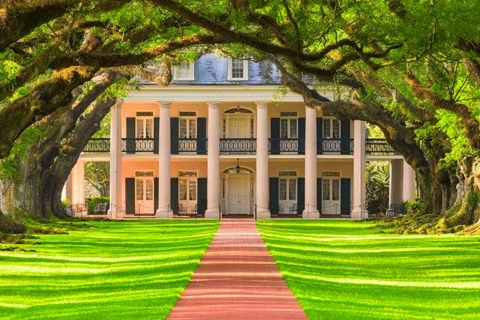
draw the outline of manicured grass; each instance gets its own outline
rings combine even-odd
[[[207,221],[169,221],[120,221],[116,222],[100,221],[85,223],[93,227],[70,231],[68,235],[43,235],[34,240],[40,243],[36,245],[2,245],[2,246],[19,247],[37,252],[22,252],[0,251],[0,319],[165,319],[184,289],[219,226],[217,222]]]
[[[335,220],[305,221],[297,220],[271,220],[257,222],[259,230],[287,283],[310,319],[480,319],[480,237],[432,236],[379,234],[379,229],[366,229],[373,224]]]

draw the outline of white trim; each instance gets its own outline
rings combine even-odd
[[[194,77],[194,69],[195,64],[194,62],[186,61],[181,63],[189,63],[190,67],[190,71],[188,76],[183,78],[178,78],[178,70],[180,66],[180,65],[172,67],[173,79],[175,81],[190,81],[195,80]]]
[[[234,60],[242,60],[243,62],[243,77],[241,78],[233,78],[232,74],[232,70],[233,64],[232,64],[234,59],[228,58],[228,73],[227,80],[230,81],[244,81],[248,80],[248,69],[249,63],[248,65],[248,60],[236,59]]]
[[[232,86],[228,85],[222,86],[214,86],[210,85],[200,86],[191,86],[183,85],[163,87],[155,85],[142,86],[139,90],[131,91],[129,95],[124,101],[138,101],[146,102],[155,101],[157,103],[160,95],[164,101],[179,102],[246,102],[265,101],[263,102],[277,101],[274,97],[279,94],[276,91],[279,86],[260,85],[256,86],[240,85]],[[280,99],[283,102],[295,102],[304,103],[302,96],[289,91],[287,94]],[[333,91],[324,91],[319,93],[333,99]]]

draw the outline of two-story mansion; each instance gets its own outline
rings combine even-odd
[[[211,54],[200,57],[195,63],[183,63],[174,69],[174,80],[168,88],[145,82],[140,91],[133,91],[125,101],[113,107],[111,115],[111,139],[92,139],[81,156],[67,184],[67,196],[73,204],[84,202],[84,162],[89,161],[110,161],[110,202],[109,218],[120,218],[154,216],[161,218],[171,218],[173,214],[197,212],[209,219],[218,219],[220,214],[256,214],[260,219],[283,214],[292,214],[310,218],[338,215],[360,218],[366,217],[365,200],[365,162],[369,159],[382,159],[391,161],[390,204],[394,205],[414,197],[414,174],[412,169],[382,141],[365,139],[365,127],[362,121],[340,121],[329,115],[305,106],[301,96],[288,92],[278,99],[279,75],[274,66],[267,61],[259,62],[221,58]],[[321,93],[333,97],[327,91]]]

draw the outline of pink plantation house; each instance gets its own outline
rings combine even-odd
[[[401,201],[414,199],[414,172],[401,155],[395,154],[383,140],[366,139],[364,122],[341,120],[306,107],[301,96],[291,93],[281,94],[278,71],[267,61],[257,62],[219,58],[214,55],[204,55],[192,63],[183,63],[174,69],[174,80],[169,87],[161,87],[145,81],[142,87],[112,109],[110,139],[92,139],[82,154],[67,183],[66,195],[72,203],[82,203],[84,199],[83,165],[87,161],[110,161],[110,209],[107,216],[114,219],[141,217],[172,218],[173,214],[198,213],[208,219],[219,219],[219,215],[237,214],[256,215],[260,220],[279,215],[296,215],[311,219],[327,216],[367,217],[365,206],[365,162],[371,158],[391,161],[390,204],[393,211]],[[333,99],[333,94],[327,91],[319,92]]]

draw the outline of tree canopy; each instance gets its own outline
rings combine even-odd
[[[205,2],[186,0],[84,1],[80,4],[67,0],[40,0],[36,1],[7,1],[0,5],[0,102],[0,158],[6,157],[20,136],[27,128],[61,108],[72,106],[77,98],[71,92],[107,70],[129,74],[139,74],[166,86],[171,80],[170,64],[193,59],[204,52],[215,51],[231,56],[258,60],[270,59],[281,73],[282,83],[292,91],[302,95],[307,106],[329,112],[342,119],[363,120],[379,127],[389,144],[404,157],[417,173],[424,196],[425,211],[443,215],[442,230],[457,224],[471,224],[480,218],[477,196],[480,185],[477,174],[480,145],[478,90],[480,83],[480,44],[478,0],[383,0],[222,0]],[[322,87],[334,88],[341,94],[337,100],[330,101],[316,90]],[[162,74],[154,74],[144,67],[152,60],[163,66]]]

